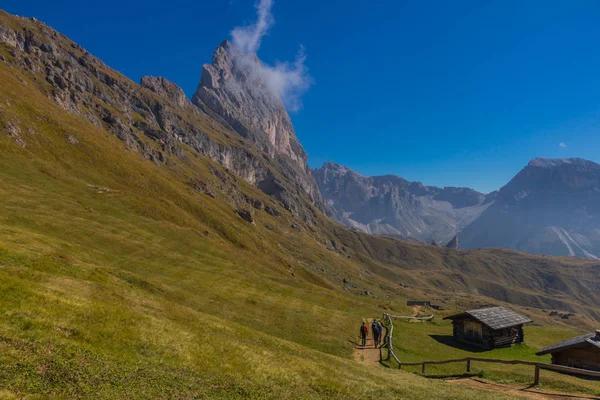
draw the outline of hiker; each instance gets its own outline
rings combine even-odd
[[[382,338],[383,328],[382,324],[378,321],[377,321],[378,339],[378,346],[381,342]]]
[[[362,347],[366,347],[366,343],[368,331],[368,329],[364,321],[360,329],[360,333],[362,341]]]
[[[374,341],[374,345],[377,349],[377,347],[379,343],[380,332],[378,326],[377,320],[375,319],[374,319],[371,326],[372,330],[373,339]]]

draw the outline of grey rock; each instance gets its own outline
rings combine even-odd
[[[249,211],[244,209],[238,209],[236,212],[236,214],[242,218],[244,220],[252,224],[256,223],[255,222],[253,214]]]
[[[307,165],[307,156],[296,136],[290,119],[280,98],[268,90],[259,73],[260,65],[258,58],[239,53],[230,42],[225,41],[214,51],[212,63],[203,65],[201,81],[192,100],[200,109],[207,109],[221,117],[239,135],[251,141],[281,164],[283,173],[319,207],[323,207],[318,189]],[[289,209],[296,209],[292,202],[288,202]]]
[[[275,208],[272,207],[268,205],[265,207],[265,211],[269,214],[273,216],[277,217],[281,216],[281,212],[280,212]]]
[[[64,139],[71,144],[75,145],[79,143],[79,142],[74,136],[70,135],[65,135]]]
[[[193,109],[191,101],[186,97],[182,89],[171,81],[169,81],[163,77],[159,77],[143,76],[141,79],[140,85],[172,101],[181,107],[186,107]]]
[[[391,175],[368,177],[361,175],[346,167],[333,163],[325,163],[321,168],[313,170],[313,175],[319,186],[323,197],[333,216],[339,221],[356,230],[410,241],[447,242],[459,231],[470,223],[494,202],[489,197],[472,189],[447,187],[441,188],[426,186],[418,182],[411,182],[397,176]]]
[[[456,235],[447,243],[446,248],[457,249],[459,248],[459,242],[458,235]]]

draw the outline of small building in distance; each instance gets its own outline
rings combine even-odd
[[[452,320],[453,326],[453,335],[456,340],[472,345],[488,349],[510,346],[524,342],[524,336],[523,325],[533,321],[529,318],[504,307],[491,307],[472,310],[443,318]]]
[[[552,363],[554,364],[589,370],[600,371],[600,330],[596,330],[595,332],[575,337],[551,346],[542,350],[536,354],[540,356],[548,354],[552,354]]]
[[[408,300],[407,302],[407,306],[420,306],[427,307],[431,308],[431,303],[430,301],[418,300]]]

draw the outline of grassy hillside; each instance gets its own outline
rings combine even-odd
[[[479,392],[384,368],[364,368],[350,359],[352,345],[361,317],[379,315],[383,310],[406,311],[402,305],[407,298],[428,297],[447,305],[457,302],[463,307],[496,300],[541,308],[524,310],[547,324],[552,322],[543,306],[576,311],[578,316],[558,323],[590,327],[598,314],[598,300],[588,291],[599,282],[597,266],[590,262],[535,258],[512,252],[488,251],[461,253],[362,235],[330,222],[298,193],[297,202],[313,219],[303,219],[219,163],[183,142],[167,151],[168,139],[154,139],[142,132],[134,132],[136,146],[117,136],[94,109],[67,111],[34,55],[0,43],[0,147],[0,397],[44,396],[74,398],[367,398],[482,398]],[[225,150],[233,148],[247,152],[252,161],[266,156],[209,116],[164,105],[158,97],[97,62],[93,87],[112,99],[124,95],[114,87],[126,87],[153,105],[164,107],[201,131]],[[263,209],[253,209],[254,223],[248,223],[236,214],[240,204],[230,200],[248,196],[278,211],[272,215]],[[0,13],[0,26],[41,33],[39,24]],[[294,189],[271,159],[261,167],[278,176],[291,194]],[[111,120],[126,117],[119,108],[91,95],[102,110],[111,109]],[[54,41],[78,57],[85,52],[58,34]],[[147,116],[131,113],[139,123],[151,124]],[[212,189],[199,191],[197,181]]]
[[[382,398],[419,397],[426,389],[431,396],[451,398],[477,397],[475,392],[384,369],[366,369],[349,360],[351,338],[362,315],[376,311],[376,300],[347,295],[298,265],[289,270],[294,258],[281,251],[274,233],[261,226],[275,218],[262,214],[252,226],[234,214],[230,206],[189,189],[166,168],[160,168],[125,149],[118,139],[66,113],[5,67],[0,65],[1,124],[17,124],[28,136],[25,148],[6,135],[0,137],[0,375],[1,396],[8,398],[35,394],[95,398],[203,397],[219,398],[363,398],[374,394]],[[199,174],[211,164],[206,160],[193,160]],[[330,252],[316,255],[327,260],[339,257]],[[76,145],[65,139],[65,135],[77,138]],[[260,196],[253,188],[240,183],[246,190]],[[306,239],[304,246],[316,246]]]

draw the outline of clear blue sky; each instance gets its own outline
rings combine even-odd
[[[296,131],[309,156],[309,163],[314,167],[325,161],[336,161],[367,175],[392,173],[431,185],[468,186],[485,192],[500,188],[533,157],[580,157],[600,162],[600,2],[593,0],[561,1],[432,1],[276,0],[273,12],[276,22],[263,43],[258,55],[268,62],[293,59],[299,45],[304,45],[314,83],[303,99],[303,108],[292,115]],[[210,61],[213,49],[228,36],[232,28],[255,20],[254,0],[170,1],[78,1],[3,0],[0,7],[14,14],[34,16],[61,31],[113,67],[137,82],[142,75],[162,75],[179,84],[189,95],[196,89],[202,64]]]

